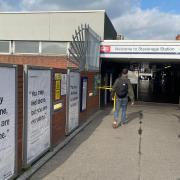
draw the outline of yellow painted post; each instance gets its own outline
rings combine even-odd
[[[113,99],[114,99],[113,111],[115,112],[116,106],[116,96],[115,94]]]

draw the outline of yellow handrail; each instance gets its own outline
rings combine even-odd
[[[108,90],[112,90],[112,87],[110,86],[101,86],[103,87],[98,87],[98,89]]]
[[[111,86],[100,86],[102,87],[98,87],[98,89],[106,90],[110,90],[111,92],[112,88]],[[113,102],[113,111],[115,111],[116,107],[116,95],[114,95]]]

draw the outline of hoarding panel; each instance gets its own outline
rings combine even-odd
[[[33,69],[28,69],[27,78],[28,83],[27,84],[27,93],[26,91],[27,98],[26,113],[27,111],[26,130],[26,136],[27,134],[26,141],[26,164],[29,164],[39,157],[41,155],[50,148],[51,142],[51,70]]]
[[[10,178],[15,175],[16,149],[16,98],[16,70],[15,68],[5,67],[0,67],[0,82],[1,86],[0,91],[0,179],[5,180]]]
[[[68,123],[68,133],[69,133],[76,128],[79,124],[79,100],[80,80],[80,76],[79,72],[70,72],[69,77],[69,88],[68,105]]]

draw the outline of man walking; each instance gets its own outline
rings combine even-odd
[[[134,94],[132,86],[129,79],[128,78],[128,69],[124,68],[122,71],[121,76],[118,78],[116,80],[112,88],[112,94],[111,92],[112,100],[115,94],[116,98],[116,102],[115,107],[114,118],[113,127],[116,128],[118,127],[118,116],[120,108],[122,108],[121,121],[121,125],[125,124],[126,122],[126,113],[128,101],[128,95],[129,97],[133,106],[134,102]]]

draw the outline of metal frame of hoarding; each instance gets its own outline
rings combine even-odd
[[[52,114],[53,110],[52,97],[52,83],[53,79],[52,77],[53,73],[52,72],[52,68],[38,66],[24,65],[24,121],[23,126],[24,124],[23,133],[23,166],[25,169],[29,167],[32,163],[36,161],[52,148]],[[28,163],[27,162],[27,130],[28,126],[27,122],[28,118],[28,114],[27,110],[28,106],[28,96],[27,98],[28,92],[28,70],[50,70],[51,77],[50,86],[50,146],[35,158]]]
[[[69,95],[70,90],[69,92],[70,82],[70,72],[75,72],[79,73],[79,77],[80,76],[80,72],[79,69],[70,68],[68,69],[67,70],[67,87],[66,102],[66,127],[65,131],[66,135],[68,135],[73,132],[76,128],[75,128],[70,131],[69,130],[68,126],[69,128],[69,97],[70,93]],[[80,85],[81,81],[79,81],[79,101],[80,103]],[[78,105],[78,116],[80,113],[80,104],[79,102]],[[79,123],[78,121],[78,125],[79,127]]]
[[[0,67],[9,68],[15,68],[15,140],[14,138],[15,146],[15,152],[14,167],[14,174],[8,179],[14,179],[17,175],[18,162],[17,157],[18,159],[18,153],[17,155],[18,151],[18,124],[17,126],[18,122],[18,112],[17,114],[18,108],[18,66],[14,64],[0,64]]]

